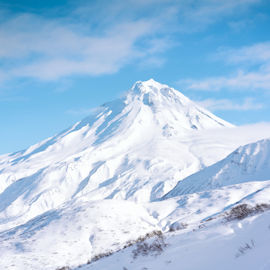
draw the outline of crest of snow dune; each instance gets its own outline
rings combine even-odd
[[[165,196],[165,198],[208,190],[250,181],[263,181],[270,180],[270,139],[266,139],[240,147],[233,152],[224,159],[209,167],[199,172],[194,174],[179,182],[175,188]]]

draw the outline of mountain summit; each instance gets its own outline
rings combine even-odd
[[[123,98],[107,103],[97,109],[93,114],[59,134],[30,147],[26,150],[0,157],[0,220],[8,220],[20,224],[39,214],[59,206],[73,198],[79,198],[86,196],[94,200],[103,199],[125,199],[137,201],[151,201],[160,198],[174,187],[178,181],[223,157],[224,146],[215,146],[215,151],[213,155],[208,154],[206,161],[203,152],[211,147],[211,142],[206,145],[192,139],[201,130],[212,128],[231,127],[232,125],[215,116],[211,113],[197,105],[175,89],[159,83],[151,79],[144,82],[136,82]]]
[[[76,269],[178,269],[180,265],[185,269],[218,269],[222,263],[223,269],[254,269],[261,261],[260,269],[265,269],[269,248],[269,213],[262,212],[270,209],[270,161],[270,138],[254,142],[254,133],[239,131],[243,136],[236,135],[239,130],[196,104],[176,90],[152,80],[137,82],[122,98],[106,103],[95,110],[91,115],[59,134],[19,152],[0,156],[0,255],[2,268],[18,270],[25,269],[35,270]],[[218,259],[210,260],[213,255]],[[224,242],[228,248],[224,250]]]
[[[159,121],[159,125],[165,125],[170,124],[175,125],[184,129],[199,129],[214,128],[222,126],[232,126],[232,125],[217,117],[208,111],[199,106],[178,91],[164,84],[162,84],[151,79],[143,82],[142,81],[136,82],[126,96],[126,101],[134,103],[136,100],[144,107],[151,110],[151,111]]]

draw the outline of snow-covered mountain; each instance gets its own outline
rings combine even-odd
[[[224,238],[223,232],[235,232],[235,245],[239,240],[239,231],[230,227],[219,227],[223,213],[241,202],[255,205],[259,203],[270,203],[269,161],[269,139],[242,147],[230,154],[241,145],[267,137],[270,131],[269,125],[264,132],[255,130],[251,127],[237,128],[200,107],[176,90],[153,80],[143,82],[138,82],[121,98],[103,105],[95,110],[92,115],[59,134],[19,152],[0,156],[0,269],[55,270],[68,266],[74,269],[81,264],[84,269],[136,269],[144,269],[145,265],[150,269],[178,269],[179,259],[173,260],[176,251],[180,254],[189,250],[183,269],[198,269],[196,263],[188,265],[188,260],[194,255],[199,254],[200,247],[205,250],[205,245],[199,243],[199,238],[208,239],[214,245],[221,245]],[[169,238],[170,247],[165,255],[154,262],[154,257],[147,257],[146,261],[130,257],[135,246],[122,250],[128,243],[156,230],[162,230]],[[109,259],[98,261],[94,264],[85,264],[104,253],[120,251]],[[217,218],[211,228],[202,234],[197,230],[211,217]],[[167,231],[183,226],[187,229],[178,233],[176,238]],[[202,179],[194,178],[196,172],[201,171]],[[198,247],[188,249],[188,244],[195,242]],[[267,224],[264,220],[257,223],[261,226],[265,229]],[[198,265],[212,265],[198,260]],[[225,269],[234,269],[229,265],[224,264]],[[224,261],[231,254],[227,252]],[[183,182],[185,189],[179,188]],[[217,265],[213,264],[213,269],[217,269]],[[217,234],[220,241],[215,241]],[[203,253],[208,258],[209,254]],[[254,234],[258,238],[262,236]]]
[[[218,128],[232,127],[232,125],[215,116],[206,110],[200,107],[176,90],[153,80],[143,82],[137,82],[123,98],[105,104],[99,108],[90,116],[59,134],[20,152],[2,156],[0,160],[0,222],[12,222],[19,217],[24,222],[37,215],[54,208],[70,200],[84,195],[93,200],[102,199],[125,199],[137,201],[151,201],[161,197],[173,188],[179,180],[218,160],[233,149],[225,143],[212,148],[212,152],[205,149],[212,145],[193,141],[191,138],[203,130]],[[200,151],[195,150],[199,147]]]
[[[178,183],[174,189],[164,196],[164,198],[170,198],[170,197],[193,193],[220,188],[224,186],[233,185],[245,182],[254,181],[263,181],[270,180],[270,139],[266,139],[240,147],[233,152],[224,159],[211,166],[208,167],[186,178]]]
[[[157,218],[159,227],[164,231],[173,231],[164,235],[164,239],[159,241],[154,239],[135,245],[90,264],[76,269],[90,270],[107,269],[116,270],[120,268],[133,270],[140,269],[151,269],[156,270],[169,269],[173,270],[181,268],[185,270],[200,269],[245,269],[250,270],[257,268],[265,270],[270,267],[269,255],[270,197],[270,139],[266,139],[240,147],[223,160],[179,182],[177,186],[162,200],[147,205],[149,213]],[[253,213],[248,214],[244,208],[253,209]],[[233,217],[229,214],[233,212]]]

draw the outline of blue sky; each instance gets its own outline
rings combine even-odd
[[[92,108],[118,97],[136,81],[151,78],[174,87],[227,121],[240,125],[270,120],[270,3],[266,0],[232,0],[222,1],[214,0],[188,1],[160,0],[64,1],[46,1],[22,0],[0,1],[0,153],[17,151],[59,132],[89,114]]]

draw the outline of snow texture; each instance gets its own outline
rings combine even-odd
[[[135,83],[123,98],[107,103],[96,109],[93,114],[61,133],[34,145],[25,150],[0,156],[0,269],[23,270],[53,270],[64,267],[87,269],[129,269],[203,269],[236,269],[270,269],[267,251],[269,247],[269,213],[259,214],[240,222],[224,223],[224,213],[243,202],[254,206],[261,203],[270,204],[270,139],[270,125],[263,123],[256,126],[236,127],[200,107],[176,90],[152,80]],[[129,243],[158,229],[165,234],[164,251],[134,258],[135,245],[124,248]],[[86,264],[101,254],[112,254],[111,256]],[[150,245],[154,238],[149,240],[145,245]]]
[[[265,181],[270,179],[270,139],[266,139],[240,147],[233,152],[224,159],[211,166],[208,167],[194,174],[179,182],[174,189],[164,196],[164,198],[168,198],[174,196],[203,191],[205,190],[216,189],[224,186],[237,184],[250,181]]]

